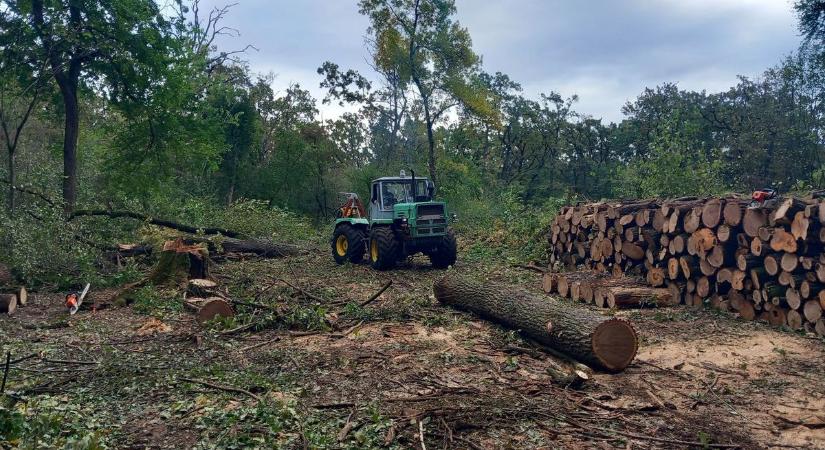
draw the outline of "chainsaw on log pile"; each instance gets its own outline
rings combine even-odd
[[[776,190],[768,188],[764,188],[754,191],[752,194],[752,199],[748,206],[748,209],[754,209],[763,208],[767,206],[773,200],[777,199],[777,194]]]

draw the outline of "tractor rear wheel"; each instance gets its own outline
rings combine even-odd
[[[438,245],[437,250],[429,255],[433,267],[440,269],[445,269],[454,264],[457,259],[457,243],[456,238],[452,230],[448,230],[440,244]]]
[[[372,267],[379,270],[385,270],[393,267],[397,261],[400,249],[400,244],[393,231],[389,227],[384,226],[380,227],[374,227],[371,232],[369,246],[369,254]]]
[[[339,264],[343,264],[348,261],[354,263],[362,262],[365,251],[364,241],[365,237],[363,231],[348,224],[342,224],[335,229],[331,241],[332,252],[335,262]]]

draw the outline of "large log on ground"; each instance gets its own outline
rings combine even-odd
[[[607,295],[607,299],[609,307],[635,307],[658,306],[670,306],[677,305],[680,300],[678,297],[674,299],[673,295],[669,289],[644,287],[619,287],[608,290]]]
[[[638,339],[635,329],[628,321],[616,318],[607,318],[593,311],[549,298],[540,298],[522,290],[513,289],[491,283],[480,283],[449,274],[434,284],[434,294],[440,302],[478,314],[483,317],[522,331],[526,335],[539,342],[569,355],[592,366],[612,372],[622,371],[633,361],[638,348]]]
[[[0,294],[0,313],[5,313],[9,315],[13,314],[17,307],[17,296],[14,294]]]

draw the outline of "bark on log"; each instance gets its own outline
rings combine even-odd
[[[489,283],[480,283],[450,275],[434,283],[434,295],[442,303],[467,310],[521,331],[528,336],[543,344],[558,350],[592,366],[612,372],[622,371],[633,361],[638,348],[638,338],[635,330],[630,323],[622,319],[606,318],[592,311],[576,307],[551,299],[537,297],[527,292]]]
[[[702,212],[702,222],[705,227],[710,228],[714,228],[718,226],[722,217],[723,205],[723,200],[719,199],[710,199],[704,204]]]
[[[661,288],[637,287],[618,287],[609,290],[607,294],[608,304],[620,308],[662,306],[672,306],[678,304],[678,298],[674,299],[669,289]]]

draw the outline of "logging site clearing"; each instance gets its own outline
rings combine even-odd
[[[825,348],[823,340],[709,308],[684,306],[597,311],[632,323],[638,335],[638,353],[622,372],[596,370],[563,382],[557,373],[577,364],[511,329],[438,303],[432,285],[443,278],[466,276],[482,285],[522,287],[532,296],[554,302],[542,292],[542,268],[471,257],[475,247],[497,247],[494,238],[459,237],[459,261],[447,271],[432,268],[425,257],[414,257],[390,271],[375,271],[366,264],[336,265],[323,238],[300,244],[290,256],[270,258],[241,253],[214,253],[207,272],[221,298],[233,302],[234,316],[201,322],[184,304],[181,285],[133,286],[127,295],[122,288],[92,289],[77,314],[67,315],[63,293],[30,292],[25,306],[0,319],[4,347],[13,354],[5,390],[22,403],[23,419],[46,435],[56,434],[82,448],[100,448],[104,443],[119,448],[474,448],[825,448]],[[593,308],[560,299],[572,311]]]

